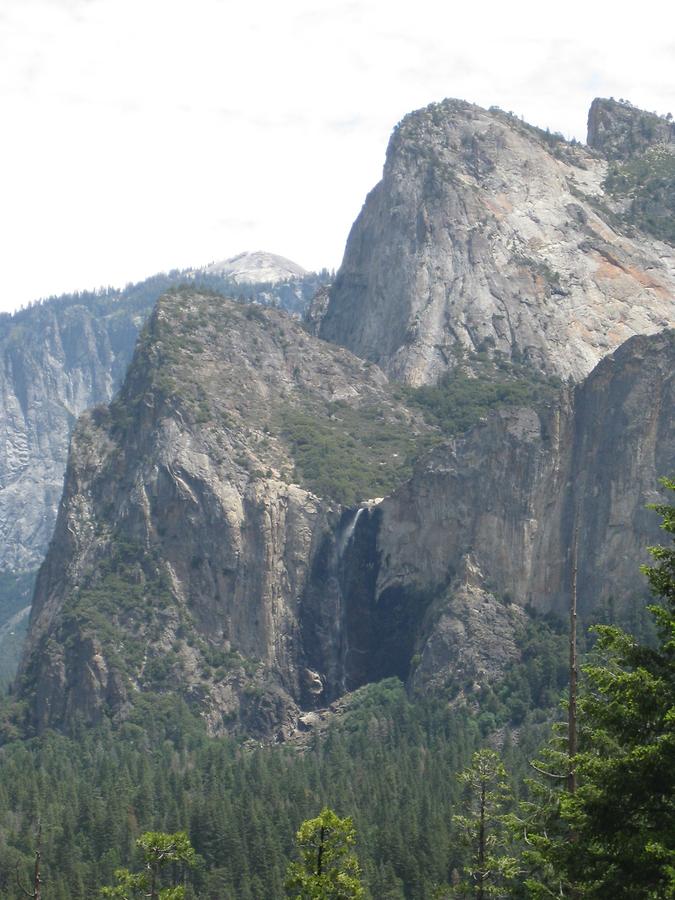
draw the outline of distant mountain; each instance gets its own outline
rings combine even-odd
[[[272,284],[281,281],[302,278],[308,274],[307,270],[296,263],[282,256],[262,251],[244,252],[223,261],[213,263],[205,267],[204,271],[209,273],[227,276],[239,283],[245,282],[268,283]]]

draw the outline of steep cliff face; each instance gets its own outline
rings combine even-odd
[[[636,337],[598,365],[589,378],[540,415],[528,409],[496,413],[483,425],[433,451],[406,485],[361,517],[352,552],[358,555],[367,546],[371,569],[345,597],[345,606],[362,620],[372,611],[386,620],[393,599],[398,620],[417,625],[409,641],[403,671],[419,688],[493,679],[517,653],[514,636],[525,608],[564,615],[570,603],[573,535],[578,528],[579,609],[582,619],[631,620],[648,593],[638,565],[648,559],[645,547],[659,542],[658,517],[645,506],[658,500],[658,475],[671,474],[675,466],[675,430],[672,413],[675,406],[675,331],[648,337]],[[414,672],[407,670],[413,653],[420,662]],[[351,644],[354,660],[367,649]]]
[[[542,413],[526,409],[497,412],[463,436],[438,444],[425,454],[430,430],[397,400],[379,369],[309,335],[289,317],[190,291],[164,297],[142,338],[119,399],[82,417],[75,433],[55,536],[38,581],[18,692],[28,701],[33,728],[70,728],[76,720],[122,719],[142,695],[177,692],[199,709],[211,730],[285,736],[292,732],[303,712],[320,707],[364,683],[395,675],[419,689],[462,690],[496,679],[518,652],[516,637],[528,609],[563,612],[569,599],[572,537],[578,527],[580,609],[583,615],[625,615],[645,591],[637,568],[647,544],[658,541],[657,520],[643,506],[657,497],[657,476],[674,470],[675,333],[634,338]],[[341,468],[360,489],[344,507]],[[318,435],[320,460],[306,455]],[[406,458],[422,454],[411,478]]]
[[[20,572],[37,568],[45,554],[53,530],[62,489],[70,432],[79,414],[95,405],[109,401],[120,385],[132,355],[138,332],[160,295],[174,285],[193,282],[225,294],[302,313],[322,281],[322,277],[308,272],[273,285],[233,279],[228,273],[187,270],[154,276],[135,285],[98,294],[69,295],[52,299],[11,316],[0,316],[0,572]]]
[[[322,430],[321,453],[339,467],[341,439],[349,443],[353,465],[364,428],[383,458],[378,467],[406,472],[399,434],[423,436],[429,429],[392,398],[382,372],[342,350],[313,339],[289,316],[227,301],[221,297],[186,291],[162,298],[142,339],[121,394],[114,404],[83,416],[74,435],[65,489],[53,540],[38,579],[22,676],[22,692],[31,698],[33,725],[39,730],[49,726],[69,727],[78,715],[95,722],[107,712],[121,718],[139,691],[177,690],[201,709],[212,731],[230,728],[270,734],[292,719],[299,702],[323,690],[319,677],[305,669],[299,610],[318,536],[333,532],[339,518],[336,501],[316,496],[307,485],[327,476],[302,454],[308,427]],[[325,490],[345,488],[332,471]],[[307,475],[305,487],[293,480],[294,465]],[[357,483],[364,473],[352,465],[348,476]],[[370,471],[365,474],[378,486],[379,471]]]
[[[647,150],[659,144],[675,144],[675,123],[670,119],[637,108],[628,102],[602,98],[596,98],[590,108],[588,118],[587,144],[610,160],[625,160],[642,154]]]
[[[606,355],[635,333],[652,333],[675,323],[675,250],[621,225],[620,208],[602,188],[608,165],[598,155],[533,128],[499,111],[488,111],[464,102],[447,100],[406,116],[391,136],[382,181],[371,191],[352,230],[320,329],[321,336],[379,364],[390,377],[415,385],[434,382],[455,365],[459,354],[476,351],[523,361],[542,373],[580,380]]]
[[[631,604],[645,596],[638,565],[658,536],[656,517],[643,509],[657,497],[658,475],[674,473],[675,249],[643,232],[657,185],[670,184],[658,149],[650,149],[647,179],[630,169],[636,161],[610,162],[501,113],[450,100],[404,118],[391,140],[383,179],[370,195],[349,237],[345,261],[330,292],[316,294],[304,328],[286,314],[228,300],[195,284],[162,297],[139,342],[123,388],[114,403],[83,415],[72,439],[66,482],[50,551],[40,571],[18,687],[32,727],[68,728],[110,716],[117,722],[145,697],[177,692],[200,711],[211,731],[288,736],[307,712],[371,680],[397,675],[417,690],[469,691],[497,677],[518,653],[517,632],[531,610],[563,613],[570,593],[571,549],[577,535],[582,616],[631,617]],[[64,448],[72,419],[94,400],[110,398],[141,318],[73,313],[51,322],[35,351],[17,329],[5,344],[5,470],[15,473],[6,485],[19,498],[1,520],[15,566],[27,566],[22,549],[46,540],[57,488],[45,499],[26,500],[28,487],[45,491],[46,474],[33,481],[30,460]],[[550,398],[536,373],[570,382],[545,409],[501,409],[453,440],[424,422],[412,392],[390,383],[431,384],[460,365],[468,396],[485,389],[486,372],[514,396]],[[666,236],[669,211],[657,190]]]
[[[36,568],[43,557],[53,529],[62,488],[70,431],[77,417],[91,405],[110,400],[128,365],[142,317],[128,310],[117,310],[113,302],[105,315],[85,305],[73,303],[63,307],[50,303],[28,310],[4,322],[0,340],[0,565],[2,571],[18,571]]]
[[[318,290],[307,307],[303,315],[303,324],[307,331],[314,336],[319,336],[322,322],[326,313],[330,299],[330,285],[325,285]]]

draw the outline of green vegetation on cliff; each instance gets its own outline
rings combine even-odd
[[[386,496],[411,475],[414,460],[438,440],[437,436],[418,427],[413,429],[403,416],[387,415],[388,410],[376,407],[354,408],[343,402],[334,402],[326,408],[322,416],[294,408],[283,409],[280,418],[282,435],[289,441],[299,479],[318,495],[349,506],[367,498]]]
[[[303,483],[320,496],[328,497],[346,505],[352,505],[362,499],[387,495],[411,475],[414,463],[423,453],[442,440],[442,435],[451,436],[467,431],[496,409],[522,406],[538,408],[554,400],[560,387],[559,379],[543,377],[523,363],[490,360],[486,352],[462,360],[454,371],[446,375],[436,384],[416,388],[391,386],[392,401],[406,405],[411,412],[420,412],[424,420],[438,431],[426,431],[408,420],[397,411],[386,407],[354,407],[342,401],[332,403],[319,412],[286,408],[279,417],[283,436],[289,441],[297,472]]]
[[[537,407],[552,400],[560,387],[560,381],[554,378],[545,378],[524,364],[501,361],[491,362],[485,353],[473,355],[468,361],[468,367],[462,360],[455,370],[441,378],[437,384],[413,388],[402,388],[402,394],[409,404],[421,410],[428,423],[438,426],[445,435],[455,435],[467,430],[497,408],[520,406]]]
[[[664,241],[675,244],[675,153],[669,148],[656,146],[635,158],[611,163],[604,184],[605,190],[615,198],[626,201],[624,218],[627,222]]]

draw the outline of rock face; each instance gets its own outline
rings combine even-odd
[[[330,285],[325,285],[319,289],[312,299],[303,316],[303,322],[304,326],[309,333],[315,336],[319,336],[321,328],[321,324],[325,316],[330,300]]]
[[[130,359],[142,316],[128,309],[119,309],[111,302],[106,315],[84,304],[74,302],[67,305],[49,303],[26,310],[0,324],[0,527],[0,571],[19,571],[37,568],[42,559],[52,533],[62,489],[70,432],[78,416],[91,405],[110,400],[121,380]]]
[[[518,652],[517,632],[531,611],[564,614],[569,599],[573,544],[577,544],[581,618],[630,619],[646,595],[638,567],[648,545],[659,541],[658,520],[644,505],[658,499],[658,476],[674,474],[675,249],[641,229],[659,207],[658,234],[668,235],[669,205],[658,191],[670,185],[660,146],[647,148],[648,178],[615,160],[529,127],[511,116],[453,100],[407,116],[392,136],[382,182],[371,192],[350,236],[343,265],[330,292],[316,295],[304,325],[280,311],[226,300],[196,283],[163,296],[146,326],[118,398],[82,416],[74,433],[54,536],[38,579],[17,689],[34,730],[126,717],[136,706],[176,692],[200,712],[210,730],[284,738],[309,714],[365,683],[397,675],[414,690],[467,691],[498,678]],[[83,319],[71,335],[65,314],[50,323],[50,339],[33,352],[18,330],[5,351],[6,468],[31,485],[30,459],[65,446],[71,419],[96,398],[108,399],[125,365],[123,348],[140,322],[110,315],[110,322]],[[460,364],[466,380],[477,383],[486,371],[553,374],[567,383],[544,410],[503,408],[455,439],[444,438],[405,402],[413,395],[392,380],[416,386],[435,382]],[[606,156],[623,152],[623,111],[595,107],[593,139]],[[24,527],[31,548],[46,539],[47,524]],[[255,297],[274,306],[274,284]],[[14,514],[22,529],[29,513],[16,502]],[[30,439],[12,437],[32,421]]]
[[[321,669],[330,697],[379,678],[398,675],[420,691],[452,689],[494,681],[518,654],[517,635],[527,609],[566,617],[571,590],[572,548],[578,527],[579,610],[582,621],[637,621],[648,592],[638,566],[649,559],[645,547],[659,542],[658,517],[645,506],[659,500],[658,474],[674,472],[675,331],[632,339],[614,355],[605,359],[579,387],[563,390],[560,400],[540,415],[529,409],[500,412],[468,433],[435,449],[417,468],[411,480],[380,503],[364,507],[351,522],[351,534],[345,550],[332,569],[325,557],[317,556],[310,589],[329,601],[325,620],[315,623],[306,615],[308,665]],[[339,645],[330,639],[332,621],[340,620],[343,635]]]
[[[385,418],[391,418],[396,431],[417,429],[415,417],[392,399],[383,373],[338,348],[310,338],[297,322],[286,315],[189,291],[166,296],[159,304],[142,339],[120,397],[110,406],[85,415],[74,433],[63,498],[52,544],[38,578],[22,675],[22,691],[32,698],[34,727],[68,727],[78,715],[95,722],[108,710],[122,717],[138,691],[177,689],[200,708],[213,732],[228,728],[267,733],[282,727],[297,713],[297,704],[323,691],[321,679],[305,668],[299,610],[318,534],[332,533],[340,515],[335,504],[292,481],[292,455],[299,414],[343,431],[362,408],[371,428],[373,416],[383,417],[380,439],[388,433]]]
[[[371,191],[351,232],[320,331],[322,337],[380,365],[390,377],[415,385],[432,383],[454,367],[460,355],[477,351],[525,362],[542,373],[579,381],[603,358],[635,333],[652,333],[675,324],[675,249],[637,233],[620,230],[611,198],[602,190],[607,164],[594,153],[533,128],[499,111],[488,111],[464,102],[447,100],[406,116],[395,130],[388,148],[382,181]]]
[[[184,282],[194,282],[221,293],[302,313],[320,284],[321,277],[303,272],[296,281],[272,286],[233,280],[225,274],[204,274],[191,270],[154,276],[138,284],[100,294],[66,295],[0,318],[0,538],[0,572],[19,572],[36,568],[43,558],[53,530],[62,489],[70,432],[79,414],[94,405],[109,401],[120,386],[130,360],[139,331],[160,294]]]
[[[513,636],[524,607],[566,616],[571,589],[571,552],[577,527],[579,610],[582,620],[634,622],[649,593],[638,565],[649,560],[646,547],[660,542],[659,517],[645,506],[659,500],[658,476],[675,472],[675,331],[634,338],[604,361],[576,389],[563,391],[560,401],[540,416],[529,410],[499,412],[479,427],[437,449],[417,468],[413,479],[371,511],[364,511],[355,534],[355,554],[368,543],[371,569],[345,597],[347,614],[364,619],[364,607],[387,619],[392,601],[397,619],[419,622],[409,650],[421,660],[411,677],[417,687],[439,686],[453,679],[492,679],[515,652]],[[353,659],[361,658],[364,647],[351,643]]]
[[[596,98],[591,105],[588,118],[588,131],[587,140],[588,146],[598,151],[608,160],[626,160],[640,155],[650,148],[661,144],[672,147],[675,153],[675,123],[670,119],[637,108],[628,102],[610,99]]]
[[[394,397],[381,370],[311,336],[286,315],[188,291],[164,297],[149,323],[118,400],[83,417],[75,432],[54,540],[40,572],[18,690],[28,703],[33,728],[70,728],[76,720],[123,719],[143,694],[178,692],[200,711],[212,733],[228,730],[284,738],[302,715],[367,682],[396,674],[421,691],[495,679],[517,652],[515,636],[527,608],[563,612],[568,597],[571,537],[578,526],[580,606],[583,614],[611,608],[622,614],[645,591],[637,569],[646,545],[658,538],[657,518],[643,506],[657,497],[657,475],[672,471],[675,454],[673,424],[675,334],[635,338],[541,415],[527,409],[498,413],[460,438],[444,442],[421,458],[412,478],[380,498],[346,508],[308,488],[316,477],[304,453],[304,416],[323,430],[322,454],[334,460],[330,435],[344,434],[354,448],[364,428],[373,447],[392,440],[390,428],[424,437],[425,429]],[[399,449],[391,453],[390,466],[398,465]]]

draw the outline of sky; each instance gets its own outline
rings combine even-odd
[[[0,0],[0,248],[3,272],[0,309],[12,310],[44,296],[136,281],[160,271],[204,265],[249,250],[266,250],[286,256],[309,269],[338,268],[350,228],[368,193],[381,176],[387,142],[393,127],[407,112],[450,96],[504,108],[538,125],[584,141],[588,107],[595,96],[613,96],[660,113],[675,112],[675,11],[659,0],[631,4],[570,0],[562,4],[436,0],[246,0]]]

